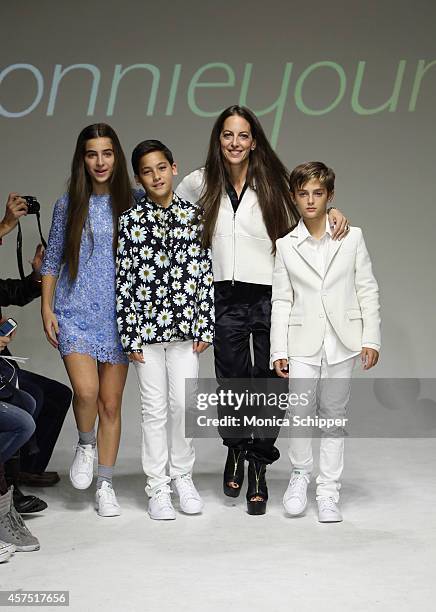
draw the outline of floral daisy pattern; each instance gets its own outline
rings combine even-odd
[[[117,323],[124,352],[141,351],[144,344],[193,339],[211,343],[213,339],[214,323],[213,280],[210,250],[204,250],[201,246],[199,236],[199,208],[183,200],[175,194],[169,208],[163,208],[144,196],[130,209],[120,217],[116,270],[116,298]]]

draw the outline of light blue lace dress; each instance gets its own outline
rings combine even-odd
[[[55,204],[47,248],[41,272],[44,275],[58,276],[54,305],[54,311],[59,321],[59,349],[62,356],[74,353],[88,354],[96,360],[115,364],[128,362],[122,350],[116,323],[115,292],[115,266],[112,241],[113,233],[112,214],[109,195],[92,195],[89,202],[89,213],[88,222],[82,234],[78,274],[75,282],[70,282],[67,265],[62,263],[68,205],[68,198],[65,193]]]

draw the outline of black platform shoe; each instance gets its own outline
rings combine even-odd
[[[241,450],[229,448],[226,462],[224,470],[223,483],[223,490],[225,495],[235,498],[239,496],[244,478],[244,463],[246,454],[245,450]],[[232,482],[238,484],[237,488],[232,487],[227,483]]]
[[[249,515],[261,515],[265,514],[268,497],[268,491],[265,478],[266,470],[266,465],[250,459],[248,467],[248,485],[246,497],[247,501],[247,510]],[[262,501],[251,501],[252,497],[261,497]]]

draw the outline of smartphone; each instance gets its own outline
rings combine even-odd
[[[8,320],[3,322],[0,326],[0,337],[5,337],[10,335],[17,327],[17,323],[14,319],[10,318]]]

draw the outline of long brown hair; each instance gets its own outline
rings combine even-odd
[[[289,230],[299,219],[299,214],[296,207],[291,198],[289,187],[289,173],[270,145],[259,121],[254,113],[249,108],[233,105],[223,111],[217,119],[212,129],[205,167],[204,189],[200,199],[200,203],[204,211],[204,226],[202,240],[203,246],[207,249],[211,244],[218,214],[222,195],[229,180],[220,146],[220,135],[225,121],[229,116],[237,115],[245,119],[250,125],[252,135],[256,142],[256,146],[250,153],[247,177],[247,183],[251,189],[255,189],[265,225],[269,236],[272,242],[272,252],[275,253],[275,244],[276,240],[286,234]]]
[[[109,138],[112,142],[114,153],[114,166],[109,185],[113,222],[113,240],[114,254],[116,250],[118,217],[132,205],[132,192],[125,157],[119,140],[115,132],[108,124],[98,123],[85,127],[80,133],[78,137],[71,167],[71,174],[68,186],[68,211],[66,229],[66,237],[64,253],[64,260],[68,267],[70,280],[74,282],[78,273],[81,238],[88,218],[89,208],[89,200],[93,190],[92,181],[86,170],[84,162],[87,141],[96,138]]]

